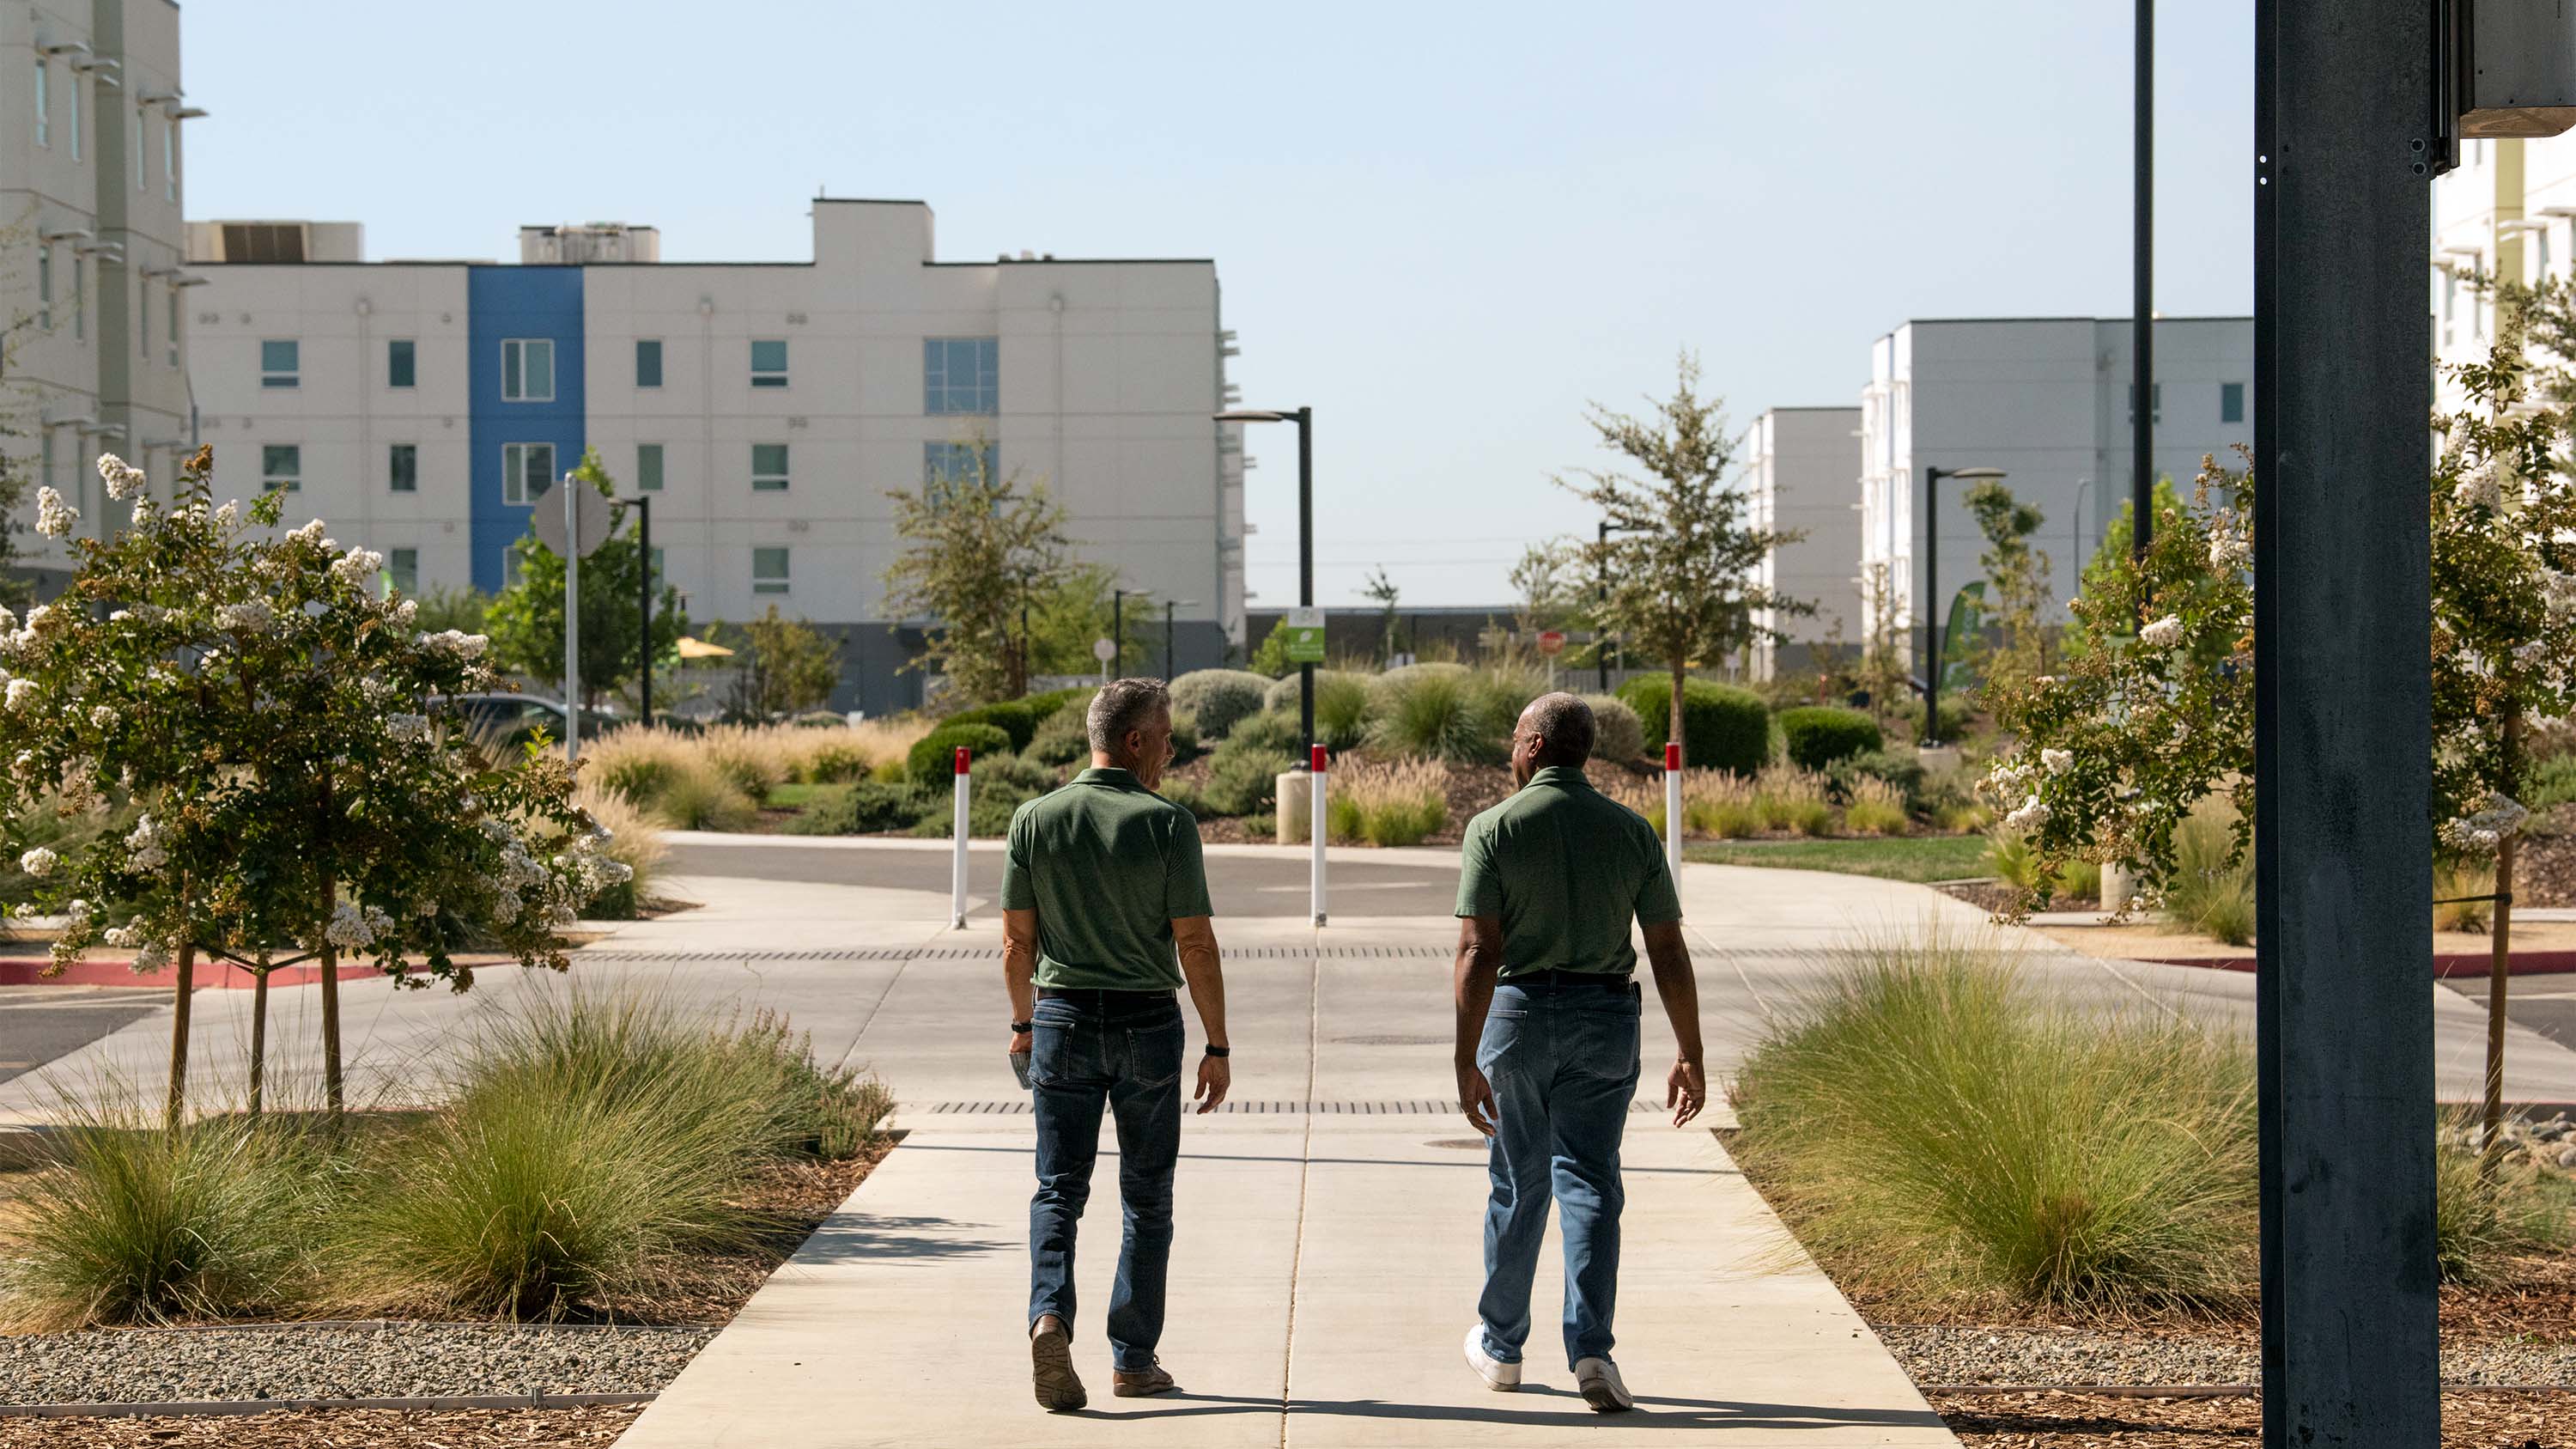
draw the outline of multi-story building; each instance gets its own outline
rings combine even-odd
[[[2494,298],[2483,282],[2499,279],[2530,283],[2566,275],[2571,255],[2576,255],[2576,133],[2541,139],[2468,140],[2461,143],[2460,166],[2436,181],[2430,279],[2438,358],[2447,365],[2482,359],[2494,340]],[[2442,406],[2455,406],[2461,392],[2447,374],[2436,385]]]
[[[1752,667],[1756,677],[1769,678],[1777,668],[1806,668],[1819,645],[1838,636],[1851,647],[1860,644],[1866,627],[1859,603],[1862,522],[1857,494],[1861,455],[1859,408],[1852,407],[1792,407],[1768,409],[1747,429],[1738,447],[1749,522],[1756,528],[1803,534],[1798,540],[1774,547],[1758,572],[1756,581],[1784,598],[1813,604],[1813,615],[1761,614],[1760,623],[1788,637],[1787,645],[1766,639],[1755,646]]]
[[[167,0],[32,0],[0,6],[0,329],[0,442],[25,480],[29,510],[37,485],[51,485],[82,511],[85,531],[101,526],[103,494],[90,462],[99,451],[119,451],[164,485],[189,436],[185,302],[195,278],[183,271],[182,122],[199,114],[181,101],[178,7]],[[49,588],[65,577],[69,558],[63,546],[29,532],[20,539],[21,563]]]
[[[1922,640],[1930,605],[1946,606],[1960,588],[1982,579],[1983,536],[1961,498],[1968,485],[1944,480],[1928,515],[1924,501],[1927,468],[1995,467],[2007,471],[2005,486],[2046,515],[2032,542],[2049,566],[2054,621],[2132,486],[2132,324],[2128,319],[2034,318],[1913,320],[1875,342],[1861,406],[1858,496],[1861,507],[1859,576],[1884,575],[1892,608]],[[2155,470],[2187,491],[2206,454],[2232,462],[2233,447],[2253,440],[2251,318],[2156,318],[2151,396]],[[1918,587],[1927,516],[1938,521],[1938,601],[1927,599]]]
[[[293,508],[385,553],[397,585],[502,588],[515,542],[554,479],[595,448],[623,494],[649,496],[658,566],[700,619],[744,620],[774,604],[843,640],[842,706],[881,712],[918,701],[921,677],[903,671],[927,621],[887,618],[881,577],[900,550],[889,492],[935,486],[978,462],[1046,487],[1065,507],[1074,551],[1175,609],[1178,666],[1213,665],[1243,643],[1242,462],[1239,428],[1211,421],[1230,398],[1215,265],[1208,260],[934,260],[931,210],[922,202],[815,199],[813,260],[795,263],[665,263],[652,230],[611,224],[522,230],[520,262],[362,261],[354,228],[297,223],[206,223],[197,227],[196,393],[223,490],[294,489]]]

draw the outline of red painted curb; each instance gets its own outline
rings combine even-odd
[[[0,985],[170,986],[174,980],[175,966],[137,975],[128,959],[86,959],[73,962],[60,976],[44,976],[51,965],[50,957],[38,958],[0,958]],[[191,974],[194,987],[201,989],[247,989],[257,984],[254,973],[230,963],[199,961]],[[317,963],[276,968],[270,972],[270,984],[275,987],[311,984],[320,980],[321,969]],[[336,973],[339,980],[346,981],[380,974],[372,964],[340,964]]]
[[[2511,953],[2508,958],[2508,976],[2520,976],[2576,973],[2576,949]],[[2484,978],[2491,973],[2492,958],[2490,954],[2444,952],[2434,957],[2434,974],[2437,979]],[[2234,957],[2143,956],[2131,958],[2149,963],[2249,973],[2257,969],[2256,957]]]

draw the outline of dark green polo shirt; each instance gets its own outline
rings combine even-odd
[[[1578,768],[1556,766],[1540,769],[1525,787],[1472,820],[1464,835],[1456,915],[1501,917],[1505,942],[1501,979],[1548,969],[1628,975],[1636,968],[1630,921],[1651,925],[1680,920],[1681,910],[1659,839],[1644,818],[1594,789]]]
[[[1010,826],[1002,888],[1003,908],[1037,910],[1041,951],[1034,982],[1045,987],[1155,990],[1181,987],[1171,920],[1212,915],[1195,816],[1148,790],[1128,770],[1097,767],[1085,770],[1064,786],[1019,807]]]

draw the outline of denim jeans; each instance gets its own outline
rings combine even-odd
[[[1551,1194],[1558,1208],[1565,1263],[1564,1340],[1569,1369],[1582,1358],[1611,1355],[1623,1202],[1619,1150],[1640,1071],[1640,999],[1633,984],[1625,991],[1579,986],[1517,986],[1505,981],[1495,991],[1476,1058],[1494,1092],[1499,1122],[1489,1145],[1490,1194],[1484,1230],[1486,1281],[1478,1306],[1487,1352],[1502,1362],[1519,1362],[1530,1327],[1529,1302]]]
[[[1124,1212],[1123,1246],[1105,1326],[1117,1369],[1133,1372],[1150,1368],[1164,1324],[1167,1268],[1173,1233],[1173,1181],[1180,1140],[1182,1062],[1186,1038],[1177,1000],[1167,994],[1085,992],[1036,1003],[1030,1069],[1036,1124],[1037,1189],[1030,1206],[1031,1293],[1028,1323],[1053,1313],[1071,1330],[1075,1322],[1074,1260],[1078,1226],[1089,1196],[1104,1107],[1114,1120],[1120,1156],[1120,1189]]]

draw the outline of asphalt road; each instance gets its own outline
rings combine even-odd
[[[664,870],[670,874],[855,885],[946,894],[951,886],[951,856],[944,851],[819,849],[810,847],[694,844],[675,831]],[[1458,879],[1455,865],[1353,863],[1337,857],[1331,868],[1331,908],[1336,916],[1451,916]],[[1210,890],[1217,917],[1295,918],[1308,913],[1308,863],[1302,857],[1213,854],[1206,859]],[[988,895],[999,890],[999,856],[981,851],[971,857],[972,891]]]
[[[7,1080],[75,1050],[153,1012],[166,1002],[166,993],[153,988],[103,988],[68,986],[33,985],[0,988],[0,1081]]]

